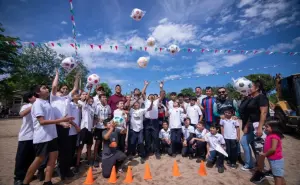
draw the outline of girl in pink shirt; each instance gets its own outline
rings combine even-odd
[[[266,156],[269,162],[275,182],[275,185],[285,185],[284,172],[284,161],[282,153],[282,141],[281,141],[284,137],[282,133],[279,128],[280,122],[277,120],[272,119],[274,120],[268,120],[265,125],[265,131],[267,135],[264,145],[263,153],[260,154],[258,161],[258,165],[257,170],[250,180],[252,182],[256,183],[264,181],[265,175],[262,171],[264,166],[264,160]]]

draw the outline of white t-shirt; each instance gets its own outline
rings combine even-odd
[[[182,130],[183,136],[185,140],[188,139],[191,133],[194,134],[195,132],[195,130],[193,126],[189,125],[188,127],[182,126]]]
[[[159,133],[159,138],[162,139],[166,139],[170,140],[170,128],[169,128],[166,130],[165,130],[162,128]]]
[[[144,114],[145,114],[147,110],[146,109],[142,109],[134,110],[136,109],[131,109],[130,112],[131,119],[130,122],[130,128],[136,132],[138,132],[142,130],[143,128],[143,122]]]
[[[93,106],[95,110],[97,109],[97,105],[100,103],[99,96],[97,94],[93,97],[94,103],[93,101]]]
[[[105,127],[103,123],[103,121],[111,116],[111,109],[109,105],[107,105],[103,106],[100,101],[97,105],[96,110],[96,114],[98,118],[99,119],[101,120],[97,123],[96,128],[101,129],[105,129]]]
[[[169,115],[170,129],[180,128],[182,127],[181,122],[181,116],[183,113],[183,109],[181,108],[174,108],[169,110]]]
[[[202,105],[202,100],[208,96],[206,95],[202,95],[196,98],[199,100],[200,105]]]
[[[87,131],[91,131],[91,130],[93,127],[94,116],[95,112],[93,106],[86,103],[86,104],[83,105],[82,110],[82,116],[81,125],[81,129],[86,128],[89,130]]]
[[[69,106],[68,107],[68,115],[74,117],[74,118],[73,122],[78,126],[80,127],[81,117],[81,109],[78,105],[73,102],[70,102]],[[69,136],[76,135],[77,135],[77,132],[74,126],[72,126],[69,131]]]
[[[202,112],[199,106],[197,105],[190,106],[192,105],[190,105],[187,109],[187,118],[188,116],[191,120],[191,124],[196,125],[194,124],[198,124],[199,118],[200,115],[201,117],[202,113]]]
[[[32,106],[31,112],[33,123],[34,130],[33,137],[33,144],[41,143],[53,140],[53,139],[57,138],[56,124],[45,125],[41,125],[38,120],[37,117],[44,117],[44,120],[54,120],[54,116],[52,107],[51,106],[48,101],[39,98],[38,97]]]
[[[70,92],[67,96],[54,96],[51,92],[50,95],[50,103],[53,109],[53,114],[54,112],[55,119],[59,119],[67,115],[68,111],[68,105],[71,101],[72,97]]]
[[[171,109],[173,108],[174,103],[171,99],[168,103],[168,108]]]
[[[123,114],[123,110],[117,109],[113,111],[115,112],[113,113],[114,117],[119,117],[123,118],[123,122],[119,124],[116,128],[120,129],[121,130],[125,129],[126,127],[126,122],[127,114]]]
[[[33,133],[34,131],[32,117],[30,112],[25,116],[23,118],[22,124],[21,128],[19,132],[18,139],[19,141],[23,141],[32,140],[33,138]],[[20,110],[20,113],[27,109],[27,108],[32,107],[32,104],[30,103],[22,106]]]
[[[205,136],[208,132],[208,130],[204,128],[202,131],[201,131],[197,129],[195,129],[195,132],[196,138],[203,139],[205,138]]]
[[[188,108],[190,104],[185,102],[183,102],[185,110],[187,111],[187,107]]]
[[[147,111],[145,115],[145,118],[152,119],[158,119],[158,109],[159,99],[158,99],[154,101],[153,102],[152,110],[151,111]],[[150,107],[151,103],[151,101],[150,100],[146,100],[145,103],[145,108],[146,110]]]
[[[220,121],[220,125],[223,126],[224,130],[224,139],[237,139],[237,134],[236,127],[239,127],[239,123],[238,120],[234,120],[230,119],[231,120],[221,119]]]
[[[225,143],[225,141],[222,135],[218,133],[215,134],[217,135],[212,135],[210,132],[205,135],[205,140],[208,144],[209,142],[209,151],[217,150],[216,149],[216,148],[218,144],[220,145],[224,145]]]

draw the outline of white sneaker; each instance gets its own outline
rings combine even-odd
[[[245,171],[249,171],[251,168],[244,166],[240,168],[242,169],[241,170]]]

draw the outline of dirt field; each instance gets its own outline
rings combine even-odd
[[[200,177],[197,173],[199,166],[199,164],[192,160],[178,156],[174,159],[164,155],[161,160],[157,160],[152,157],[148,160],[149,164],[150,164],[153,180],[149,181],[143,181],[144,165],[139,164],[139,161],[133,160],[129,165],[133,166],[134,184],[141,185],[151,184],[160,185],[169,184],[167,185],[183,184],[194,185],[198,184],[205,185],[211,185],[215,184],[226,185],[243,185],[252,184],[249,180],[252,173],[241,171],[239,168],[235,170],[229,169],[222,174],[217,173],[217,168],[207,169],[208,176],[204,177]],[[17,147],[17,136],[21,123],[21,119],[0,120],[0,185],[12,185],[16,151]],[[283,141],[283,150],[285,161],[285,177],[287,181],[287,185],[300,185],[300,179],[299,173],[300,165],[300,140],[292,136],[287,136]],[[82,173],[77,175],[75,178],[66,182],[61,182],[60,178],[56,177],[52,180],[55,184],[60,185],[66,183],[66,184],[79,185],[85,181],[87,166],[83,166],[81,169]],[[95,180],[95,184],[108,184],[106,179],[102,178],[100,169],[94,169],[93,173]],[[180,177],[172,177],[172,167],[174,160],[177,160],[181,175]],[[125,177],[125,173],[119,175],[117,184],[122,184]],[[267,179],[261,184],[265,185],[274,184],[273,179]],[[43,184],[41,182],[35,181],[30,184],[37,185]]]

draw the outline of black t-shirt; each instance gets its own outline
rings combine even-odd
[[[263,94],[259,94],[258,96],[251,98],[247,106],[247,111],[249,114],[249,120],[251,123],[258,122],[259,122],[260,118],[260,112],[261,114],[260,107],[266,107],[266,105],[269,109],[269,102],[268,98],[264,95]],[[267,114],[267,118],[268,116],[270,114]],[[268,111],[269,113],[269,110]]]
[[[118,148],[118,136],[120,131],[119,129],[115,129],[111,134],[109,139],[107,140],[104,139],[105,134],[109,131],[108,130],[104,130],[102,133],[103,143],[103,148],[102,159],[106,159],[114,155],[116,152]]]

